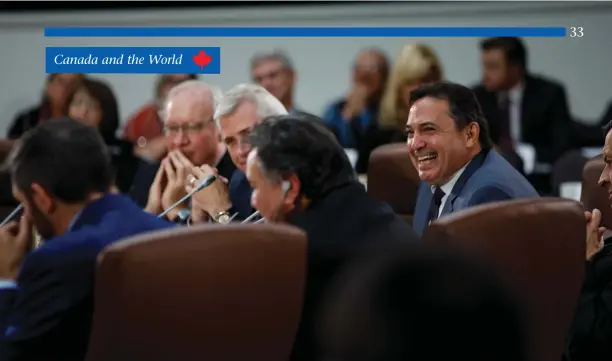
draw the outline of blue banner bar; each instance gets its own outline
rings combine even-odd
[[[202,74],[220,74],[221,63],[219,47],[46,47],[46,73],[77,73],[100,74],[172,74],[179,73]]]
[[[566,28],[562,27],[212,27],[208,28],[204,27],[50,27],[45,29],[44,33],[46,37],[495,37],[499,36],[518,37],[566,37]]]

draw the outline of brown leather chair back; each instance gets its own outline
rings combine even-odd
[[[175,229],[142,235],[118,242],[102,253],[96,275],[94,320],[87,361],[129,360],[134,361],[191,361],[195,360],[222,361],[286,361],[290,355],[301,314],[307,267],[307,246],[306,235],[296,228],[276,225],[237,225],[217,226],[217,225]]]
[[[603,161],[603,157],[600,155],[590,159],[585,165],[582,174],[582,183],[581,200],[586,210],[591,210],[595,208],[599,209],[602,213],[602,223],[607,229],[612,229],[612,210],[607,190],[598,185],[598,181],[605,166],[605,162]]]
[[[426,241],[450,244],[464,248],[489,260],[515,292],[525,309],[530,361],[560,361],[564,348],[564,343],[570,327],[584,277],[585,251],[585,221],[582,207],[578,201],[556,198],[534,199],[516,200],[482,205],[452,214],[431,224],[424,237]]]
[[[420,180],[417,172],[412,163],[407,149],[405,143],[395,143],[381,146],[375,149],[370,156],[368,168],[368,178],[367,190],[370,195],[375,198],[388,203],[397,214],[401,216],[411,224],[414,212]]]
[[[581,149],[576,149],[566,153],[554,163],[551,177],[552,181],[553,193],[556,197],[560,195],[560,187],[563,183],[570,182],[580,182],[582,178],[582,173],[585,165],[588,160],[582,153]]]

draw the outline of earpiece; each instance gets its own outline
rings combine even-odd
[[[285,196],[287,192],[291,189],[291,183],[287,181],[283,181],[282,186],[283,197]]]

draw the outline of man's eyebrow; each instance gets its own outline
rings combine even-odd
[[[410,128],[428,126],[437,126],[437,124],[433,121],[427,121],[416,124],[406,124],[406,128]]]

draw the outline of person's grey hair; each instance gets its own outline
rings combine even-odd
[[[221,117],[228,115],[234,112],[239,105],[246,100],[256,105],[258,115],[263,118],[273,116],[288,115],[288,112],[281,102],[264,88],[258,85],[244,83],[235,86],[228,91],[221,97],[221,101],[216,109],[214,119],[219,128]]]
[[[202,96],[202,101],[210,101],[214,115],[221,101],[223,94],[221,90],[218,86],[198,80],[188,80],[177,85],[170,90],[165,98],[164,105],[159,113],[161,118],[165,123],[166,117],[166,109],[169,102],[178,95],[185,92],[192,92]]]
[[[252,69],[256,66],[262,62],[270,60],[276,60],[280,61],[283,67],[288,70],[294,71],[294,66],[292,61],[290,57],[282,50],[277,49],[267,52],[261,52],[257,53],[251,57],[250,64]]]

